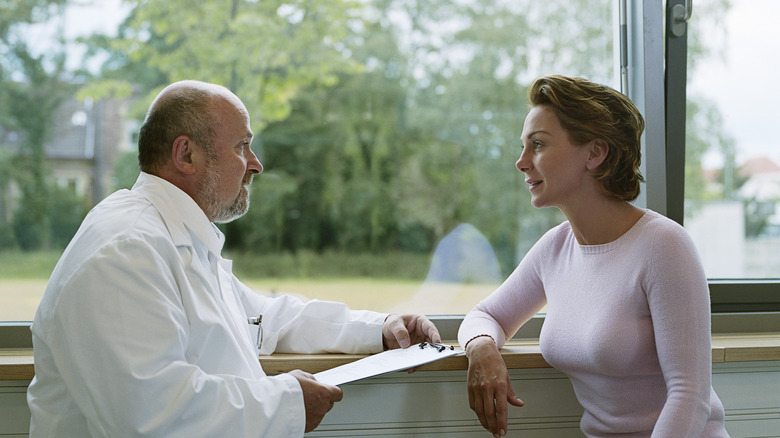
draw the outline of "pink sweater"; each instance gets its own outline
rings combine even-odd
[[[631,229],[615,241],[600,245],[584,246],[578,244],[567,221],[547,232],[529,252],[509,278],[493,293],[467,314],[458,333],[461,346],[475,335],[486,333],[492,335],[499,347],[547,303],[547,313],[540,337],[542,355],[554,367],[569,376],[578,399],[584,409],[580,427],[587,436],[605,436],[613,434],[635,437],[728,437],[724,424],[724,408],[711,386],[711,344],[709,298],[707,281],[696,250],[689,236],[678,224],[653,211],[648,211]]]

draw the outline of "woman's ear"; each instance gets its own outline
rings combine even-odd
[[[609,144],[605,141],[601,139],[593,139],[587,147],[590,148],[587,162],[586,166],[589,171],[593,171],[597,169],[604,161],[609,151]]]
[[[179,136],[174,141],[172,147],[172,161],[175,168],[180,172],[189,175],[195,173],[194,142],[187,136]]]

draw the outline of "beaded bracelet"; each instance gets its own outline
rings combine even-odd
[[[468,347],[469,343],[475,339],[481,337],[489,337],[495,344],[495,339],[490,335],[485,333],[483,334],[479,334],[474,336],[467,341],[464,346],[464,350]]]

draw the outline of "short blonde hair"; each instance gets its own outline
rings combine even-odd
[[[575,144],[583,144],[599,138],[608,143],[609,150],[603,163],[592,174],[607,194],[626,201],[633,201],[639,196],[640,184],[644,179],[640,172],[641,154],[641,136],[645,126],[644,120],[638,109],[629,98],[614,89],[579,78],[556,75],[547,75],[536,79],[531,85],[528,91],[528,100],[532,106],[546,105],[556,114],[562,126]]]

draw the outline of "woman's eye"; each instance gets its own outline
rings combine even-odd
[[[535,150],[536,150],[542,147],[544,145],[539,141],[533,141],[531,144],[532,149]],[[525,149],[526,145],[523,143],[520,144],[521,152]]]

